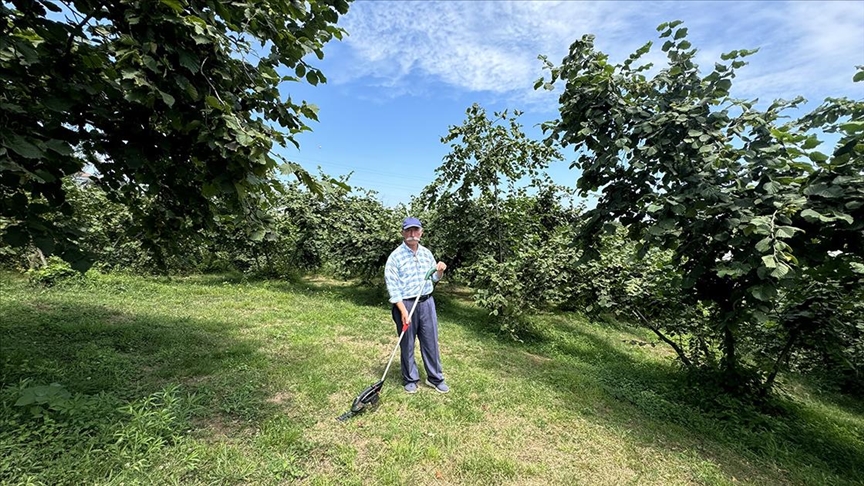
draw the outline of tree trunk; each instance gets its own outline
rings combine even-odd
[[[268,274],[275,274],[275,270],[272,263],[268,246],[265,245],[264,250],[265,258],[267,265],[268,270],[267,271]]]
[[[763,398],[770,392],[780,368],[781,364],[787,361],[795,342],[800,334],[797,327],[791,331],[788,339],[783,349],[775,362],[771,372],[762,387],[760,394]]]
[[[737,374],[737,362],[735,336],[730,326],[726,325],[723,329],[724,336],[723,343],[723,365],[724,371],[728,376],[733,377]]]
[[[504,260],[504,256],[502,228],[502,224],[499,207],[499,195],[498,182],[496,179],[494,187],[494,205],[495,217],[498,233],[497,244],[498,254],[497,263],[501,264]]]
[[[43,253],[40,248],[33,245],[33,255],[28,258],[29,262],[29,266],[32,271],[35,268],[43,268],[47,266],[47,261]],[[37,265],[41,263],[41,266]]]

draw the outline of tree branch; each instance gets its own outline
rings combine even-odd
[[[783,349],[775,362],[771,372],[762,387],[761,394],[763,396],[767,395],[767,394],[773,386],[776,377],[779,371],[780,366],[787,358],[799,334],[798,328],[796,326],[790,333],[789,337]]]
[[[637,310],[633,310],[634,314],[641,318],[645,325],[659,337],[664,342],[671,346],[675,351],[681,360],[688,368],[692,368],[692,362],[687,357],[683,349],[681,348],[674,342],[661,333],[659,329],[651,325],[649,321]]]
[[[95,12],[100,10],[104,6],[100,3],[90,13],[83,17],[81,21],[74,25],[74,29],[67,40],[66,47],[64,54],[65,59],[71,52],[73,41],[75,37],[82,36],[82,27],[88,23],[94,16]],[[64,2],[62,3],[73,12],[73,15],[80,14],[74,7],[68,3]],[[67,20],[70,20],[67,16]]]

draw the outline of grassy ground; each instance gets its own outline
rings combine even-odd
[[[574,315],[547,315],[535,319],[530,339],[520,343],[496,335],[493,324],[461,294],[442,282],[435,294],[441,320],[441,349],[450,393],[444,396],[425,386],[414,396],[402,392],[397,361],[389,373],[379,408],[343,423],[335,421],[361,390],[379,379],[396,339],[383,292],[325,280],[249,282],[224,276],[159,279],[100,275],[86,283],[39,290],[13,274],[1,274],[0,291],[0,484],[609,484],[803,484],[864,484],[864,406],[847,399],[822,395],[800,384],[785,381],[769,415],[685,384],[665,348],[652,346],[649,335],[585,321]]]

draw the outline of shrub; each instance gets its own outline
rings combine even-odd
[[[70,264],[56,256],[52,256],[47,259],[47,264],[41,268],[35,269],[31,269],[26,272],[29,280],[32,284],[44,287],[51,287],[59,283],[66,281],[81,279],[83,278],[81,273],[71,268]]]

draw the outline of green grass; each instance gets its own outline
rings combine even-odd
[[[598,484],[759,484],[864,484],[864,406],[850,399],[822,394],[787,377],[768,412],[734,402],[688,383],[674,365],[669,351],[638,331],[588,322],[575,315],[539,315],[522,343],[498,335],[493,324],[458,291],[443,282],[436,293],[441,325],[441,350],[451,394],[441,395],[426,386],[413,396],[402,392],[397,363],[391,368],[379,407],[343,423],[336,421],[360,390],[379,379],[396,339],[384,292],[322,279],[295,282],[249,281],[227,275],[170,279],[96,275],[83,283],[40,290],[14,274],[1,274],[0,291],[0,483],[5,484]]]

